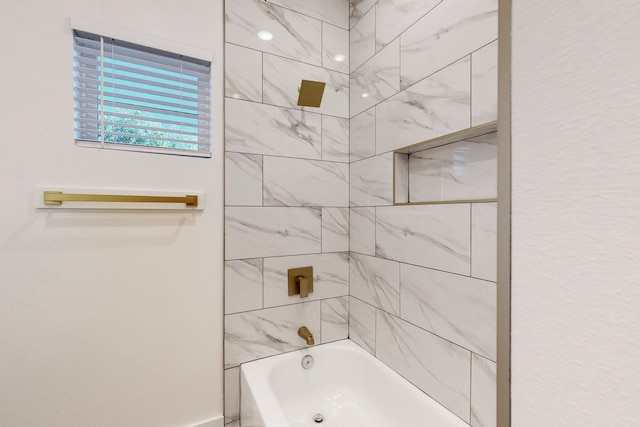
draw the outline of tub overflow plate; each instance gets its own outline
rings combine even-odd
[[[305,369],[309,369],[313,366],[314,362],[314,360],[312,356],[310,355],[306,355],[302,358],[301,363],[303,368]]]

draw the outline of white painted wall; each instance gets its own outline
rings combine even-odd
[[[0,426],[126,427],[186,426],[210,420],[222,414],[222,236],[222,2],[206,0],[112,0],[108,1],[68,0],[0,0],[0,36],[3,58],[0,70],[0,199]],[[73,131],[72,42],[69,17],[82,17],[214,52],[214,154],[212,160],[75,147]],[[206,209],[200,213],[73,211],[39,211],[34,208],[34,189],[39,186],[52,186],[206,192]]]
[[[625,0],[614,3],[570,1],[513,1],[513,165],[512,400],[512,426],[572,426],[591,427],[639,425],[640,413],[640,227],[640,151],[637,127],[640,114],[640,40],[638,29],[640,2]]]

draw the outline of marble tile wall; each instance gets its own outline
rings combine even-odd
[[[349,160],[349,3],[345,0],[325,0],[319,3],[300,0],[226,0],[225,139],[225,421],[229,426],[239,425],[239,365],[245,362],[305,347],[305,342],[296,334],[299,326],[308,326],[318,344],[347,338],[349,331]],[[314,266],[314,292],[306,299],[288,296],[287,269],[308,265]],[[327,83],[321,108],[297,107],[297,89],[301,79],[319,80]],[[266,41],[256,36],[261,30],[270,32],[273,39]]]
[[[496,317],[496,202],[401,206],[393,206],[393,181],[392,150],[497,119],[497,0],[350,0],[351,53],[350,76],[350,290],[349,337],[474,427],[495,427]],[[411,197],[430,199],[495,199],[495,144],[475,140],[440,149],[430,150],[414,157],[406,179],[411,181]]]

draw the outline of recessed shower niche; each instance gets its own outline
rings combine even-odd
[[[486,124],[477,126],[398,149],[394,151],[394,192],[393,197],[394,205],[484,202],[495,202],[497,198],[497,122],[491,122]]]

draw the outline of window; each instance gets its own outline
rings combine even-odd
[[[211,156],[210,84],[211,66],[209,62],[80,31],[74,31],[74,64],[75,136],[77,145],[200,156]]]

